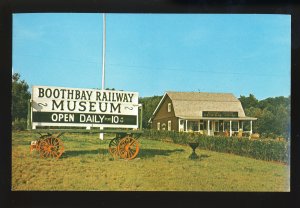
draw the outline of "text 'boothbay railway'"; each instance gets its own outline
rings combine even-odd
[[[134,92],[107,90],[81,89],[73,88],[54,87],[43,86],[32,86],[32,112],[31,117],[33,130],[37,126],[58,126],[81,126],[89,128],[92,127],[113,127],[117,125],[127,128],[137,128],[138,124],[138,93]]]

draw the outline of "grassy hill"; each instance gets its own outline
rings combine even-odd
[[[197,160],[187,159],[192,152],[189,146],[151,140],[140,136],[140,151],[136,159],[129,161],[113,159],[108,152],[108,144],[113,135],[105,135],[105,140],[101,141],[98,134],[66,134],[61,137],[65,146],[65,152],[59,160],[39,158],[35,153],[30,154],[29,149],[30,141],[37,139],[39,135],[34,133],[26,132],[13,132],[12,137],[12,190],[70,190],[129,191],[262,191],[266,192],[289,191],[289,167],[283,164],[258,160],[229,154],[197,149],[196,153],[201,157]]]

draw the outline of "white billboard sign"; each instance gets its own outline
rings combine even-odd
[[[105,127],[128,128],[138,128],[138,93],[125,91],[106,90],[86,89],[45,86],[32,86],[32,102],[31,107],[32,111],[31,114],[32,128],[34,129],[38,126],[73,126],[90,128],[91,127]]]

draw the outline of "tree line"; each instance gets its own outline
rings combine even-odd
[[[274,137],[282,136],[286,138],[289,137],[290,127],[290,104],[291,98],[282,96],[272,98],[268,98],[261,100],[256,99],[254,95],[250,94],[249,96],[241,96],[237,99],[239,99],[244,109],[246,116],[254,117],[258,120],[253,122],[253,131],[260,134],[264,137]],[[29,91],[29,87],[25,80],[21,80],[20,74],[14,73],[12,77],[12,114],[13,128],[23,130],[21,129],[26,129],[27,114],[28,108],[28,100],[30,99],[31,95]],[[139,102],[143,105],[143,120],[142,120],[144,128],[151,128],[148,122],[157,106],[162,98],[162,96],[152,96],[150,97],[143,97],[139,98]]]
[[[290,115],[291,109],[290,104],[291,100],[290,96],[286,97],[282,96],[268,98],[258,101],[252,93],[247,97],[241,95],[239,99],[244,109],[246,115],[252,117],[256,117],[257,121],[253,122],[253,131],[258,133],[265,137],[270,137],[274,138],[278,136],[281,136],[286,138],[290,137]]]

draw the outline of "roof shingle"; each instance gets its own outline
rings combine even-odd
[[[193,117],[197,116],[202,117],[202,111],[231,111],[238,112],[238,117],[245,117],[245,113],[239,100],[231,93],[218,93],[196,92],[168,92],[166,93],[172,101],[176,117]]]

